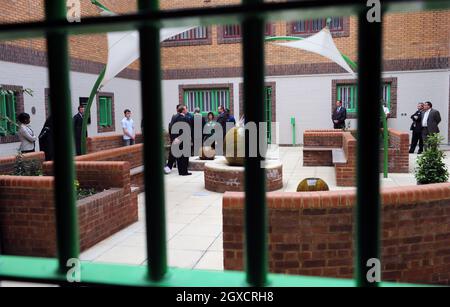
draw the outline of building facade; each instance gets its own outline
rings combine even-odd
[[[441,114],[441,133],[447,143],[449,139],[450,77],[449,65],[450,51],[450,10],[387,14],[383,21],[383,81],[382,94],[391,112],[389,126],[398,130],[408,131],[411,123],[410,116],[414,111],[418,101],[431,101]],[[348,125],[354,129],[357,124],[356,116],[357,92],[356,79],[338,66],[327,59],[311,53],[266,43],[266,83],[264,107],[269,121],[278,123],[278,129],[271,131],[271,142],[282,144],[301,144],[303,131],[309,129],[332,129],[331,114],[335,99],[342,99],[348,110]],[[217,106],[223,104],[230,108],[236,119],[243,115],[242,57],[241,30],[239,24],[201,26],[161,43],[163,79],[162,83],[164,111],[164,118],[167,124],[178,103],[185,103],[191,111],[197,106],[204,112],[217,111]],[[32,128],[37,135],[50,112],[48,105],[48,82],[45,40],[41,39],[0,41],[0,83],[4,89],[12,90],[15,97],[3,97],[0,102],[4,104],[3,112],[10,116],[25,111],[31,115]],[[125,108],[131,109],[139,131],[142,115],[140,109],[139,61],[136,61],[105,86],[100,92],[91,110],[91,122],[88,128],[89,135],[121,133],[120,121]],[[99,73],[106,63],[107,55],[107,45],[106,34],[70,36],[72,110],[75,115],[78,104],[85,102]],[[339,50],[353,60],[357,62],[357,19],[353,16],[331,16],[330,30]],[[0,2],[0,22],[32,21],[44,18],[43,1],[17,0]],[[323,19],[277,21],[268,23],[265,30],[267,36],[284,36],[289,35],[305,37],[312,35],[324,27],[327,21]],[[161,9],[177,9],[189,7],[204,7],[233,4],[240,1],[186,0],[161,0]],[[136,1],[103,0],[103,4],[118,13],[136,12]],[[0,135],[1,155],[10,154],[18,147],[17,138],[12,131]],[[100,10],[87,0],[81,0],[82,17],[99,15]],[[22,93],[19,89],[32,89],[33,96]],[[292,121],[296,123],[294,141]]]

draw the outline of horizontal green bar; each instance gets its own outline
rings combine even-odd
[[[243,287],[248,286],[245,281],[245,273],[240,271],[212,271],[171,268],[165,278],[158,282],[153,282],[148,279],[147,265],[138,266],[115,264],[97,263],[81,261],[81,284],[102,285],[131,286],[196,287]],[[0,279],[9,280],[48,283],[59,283],[67,281],[66,276],[58,272],[58,259],[15,256],[0,256]],[[275,274],[269,274],[268,278],[270,287],[356,287],[356,282],[352,279],[345,279]],[[386,287],[401,287],[422,286],[424,285],[385,282],[380,285]]]
[[[9,39],[18,39],[38,37],[43,37],[47,31],[64,31],[72,35],[134,30],[149,21],[157,21],[160,28],[200,25],[240,23],[246,14],[262,14],[267,21],[292,20],[309,19],[333,16],[343,16],[356,15],[357,10],[361,5],[360,0],[341,0],[338,6],[334,0],[310,0],[310,1],[275,3],[266,3],[248,6],[238,5],[173,10],[145,13],[138,13],[122,15],[101,17],[83,17],[81,22],[74,22],[70,23],[65,20],[53,22],[44,21],[23,23],[0,24],[0,40]],[[443,0],[415,1],[391,0],[385,0],[382,5],[386,13],[395,12],[409,12],[450,8],[450,2]]]

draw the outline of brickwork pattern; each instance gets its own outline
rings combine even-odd
[[[354,222],[353,212],[356,201],[355,191],[333,191],[324,192],[285,193],[281,192],[269,193],[267,199],[269,222],[269,271],[276,273],[345,278],[353,278],[354,238]],[[382,210],[381,249],[382,281],[390,281],[432,284],[450,284],[450,227],[450,183],[382,189]],[[234,192],[226,192],[223,199],[223,232],[224,266],[225,270],[243,270],[243,234],[244,230],[243,219],[244,193]]]
[[[11,175],[14,171],[14,167],[16,159],[16,156],[7,156],[3,157],[0,157],[0,175]],[[24,159],[26,160],[30,160],[34,159],[38,161],[38,163],[42,164],[45,159],[45,156],[43,152],[35,152],[33,153],[29,153],[23,154]]]
[[[17,255],[52,257],[56,257],[56,239],[55,210],[53,197],[54,193],[54,178],[50,176],[33,177],[3,176],[0,179],[0,193],[2,197],[0,201],[0,237],[2,244],[2,253]],[[82,187],[94,187],[107,190],[77,202],[81,251],[85,250],[116,232],[137,221],[137,194],[131,191],[130,185],[129,162],[76,162],[77,178]],[[48,174],[52,172],[52,162],[45,162],[44,171]]]

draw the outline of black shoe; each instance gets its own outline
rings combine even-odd
[[[422,151],[418,151],[417,155],[418,154],[422,154]]]
[[[192,173],[188,173],[190,172],[184,174],[180,174],[181,176],[185,176],[192,175]]]
[[[413,154],[415,152],[413,151],[409,151],[410,154]]]

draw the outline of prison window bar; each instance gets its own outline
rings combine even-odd
[[[161,77],[158,21],[162,18],[158,13],[158,1],[139,0],[139,9],[154,17],[133,25],[139,28],[141,42],[141,84],[143,114],[154,114],[153,121],[144,121],[145,138],[156,143],[144,142],[146,230],[148,266],[135,266],[81,262],[82,284],[106,284],[144,286],[305,286],[377,286],[377,283],[368,283],[365,273],[367,260],[371,258],[379,258],[379,213],[380,207],[378,163],[363,163],[361,158],[378,161],[380,144],[369,140],[377,139],[379,128],[379,108],[381,61],[381,23],[370,23],[365,19],[367,8],[360,5],[358,46],[359,58],[358,101],[365,101],[358,107],[358,116],[361,123],[358,127],[358,165],[357,182],[355,279],[344,279],[268,274],[267,217],[264,170],[260,167],[262,159],[261,152],[257,157],[245,159],[245,277],[243,272],[211,272],[195,270],[172,269],[168,274],[165,223],[165,209],[163,169],[162,116]],[[22,24],[11,30],[15,36],[38,27],[45,29],[47,38],[51,110],[60,116],[53,117],[53,125],[61,128],[54,133],[54,140],[59,146],[55,146],[54,176],[58,259],[0,255],[0,278],[14,280],[67,283],[67,260],[79,257],[78,225],[73,182],[75,175],[73,154],[72,136],[67,30],[77,25],[62,23],[66,16],[65,0],[45,0],[46,23]],[[259,5],[266,7],[261,0],[246,0],[242,6],[236,6],[236,10],[246,10],[247,15],[243,22],[244,108],[247,121],[265,122],[265,111],[257,102],[264,103],[264,17],[257,13]],[[320,1],[295,3],[295,8],[300,7],[338,5],[324,0]],[[0,27],[0,38],[3,34],[9,30],[4,25]],[[403,286],[399,283],[379,283],[390,286]],[[47,26],[59,23],[64,26],[60,28]],[[93,19],[98,26],[102,26],[101,19]],[[151,111],[149,105],[143,101],[153,101]],[[224,11],[228,14],[234,13],[232,8]],[[128,17],[131,22],[140,15]],[[108,17],[111,21],[122,17]]]

